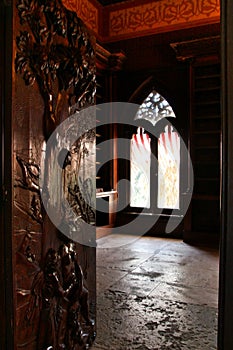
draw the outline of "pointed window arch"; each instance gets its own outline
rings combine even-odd
[[[148,121],[152,123],[154,127],[158,121],[164,118],[172,117],[176,118],[176,116],[172,108],[166,99],[155,90],[152,90],[140,106],[136,114],[135,119],[143,119]]]
[[[157,140],[155,137],[151,140],[149,136],[142,127],[138,127],[137,134],[132,135],[130,152],[131,156],[130,173],[130,207],[147,208],[156,207],[162,209],[180,209],[180,136],[168,122],[163,130]],[[155,128],[160,119],[171,117],[176,118],[174,111],[166,99],[156,91],[152,90],[140,106],[134,119],[138,120],[142,119],[150,122]],[[151,161],[151,142],[156,144],[157,155],[155,155],[158,160],[157,171],[157,175],[151,173]],[[157,189],[156,193],[153,188]],[[153,195],[157,198],[152,198]]]

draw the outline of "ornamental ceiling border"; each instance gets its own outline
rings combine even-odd
[[[69,9],[75,11],[78,15],[95,34],[101,42],[109,42],[127,39],[134,37],[144,36],[159,33],[161,33],[209,24],[220,23],[220,0],[156,0],[152,1],[148,0],[142,2],[141,0],[130,0],[123,3],[103,7],[95,0],[63,0],[63,4]]]
[[[100,20],[101,10],[102,6],[96,1],[86,0],[62,0],[63,5],[68,9],[77,13],[78,17],[82,19],[86,26],[94,32],[97,36],[99,35],[100,27]]]

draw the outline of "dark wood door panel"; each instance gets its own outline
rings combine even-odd
[[[88,131],[73,143],[72,150],[66,149],[67,156],[63,164],[59,164],[59,159],[52,157],[57,144],[52,148],[48,148],[48,139],[57,126],[74,112],[93,104],[95,100],[95,42],[77,15],[63,7],[62,2],[28,1],[14,0],[8,7],[8,11],[11,15],[0,24],[8,22],[4,28],[13,28],[12,38],[8,34],[8,45],[13,54],[1,64],[1,76],[4,82],[1,97],[2,106],[7,105],[1,118],[4,127],[2,131],[8,139],[3,150],[1,162],[7,177],[7,185],[13,190],[8,193],[7,204],[1,212],[1,228],[8,229],[1,238],[1,250],[3,262],[2,274],[7,283],[1,290],[1,309],[5,315],[1,330],[1,348],[35,350],[51,348],[83,349],[92,344],[95,337],[96,292],[95,287],[95,238],[88,247],[78,240],[78,233],[65,235],[56,222],[51,222],[45,206],[64,191],[68,205],[77,216],[91,225],[95,225],[95,213],[92,208],[93,202],[85,202],[85,194],[94,198],[95,180],[95,160],[93,155],[95,150],[95,130]],[[50,183],[45,170],[55,164],[55,170],[61,168],[62,182]],[[53,192],[50,191],[47,203],[42,201],[42,195],[48,185],[53,186]],[[6,11],[6,5],[1,3],[1,20]],[[85,188],[84,196],[81,196],[79,179]],[[1,35],[1,49],[4,45],[5,35]],[[92,146],[92,153],[87,151]],[[61,216],[59,224],[63,222]],[[78,164],[77,159],[82,159]],[[7,236],[8,241],[3,240]]]

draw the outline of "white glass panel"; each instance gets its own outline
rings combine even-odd
[[[150,208],[150,172],[151,152],[150,139],[148,134],[144,133],[144,129],[139,127],[136,134],[133,135],[131,140],[130,165],[130,207]]]
[[[171,130],[171,126],[167,126],[164,133],[161,134],[158,140],[158,195],[157,202],[158,208],[179,209],[180,205],[179,186],[180,188],[180,138],[177,132]]]
[[[174,111],[165,98],[154,90],[147,96],[147,97],[143,102],[139,108],[135,117],[135,119],[142,119],[147,120],[152,123],[154,127],[158,121],[164,118],[171,117],[176,117]]]

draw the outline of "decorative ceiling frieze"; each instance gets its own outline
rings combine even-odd
[[[124,9],[115,10],[111,10],[109,14],[109,38],[113,39],[116,37],[125,37],[131,34],[141,35],[148,32],[150,33],[155,32],[164,32],[176,29],[182,29],[196,25],[200,25],[219,21],[220,5],[219,0],[163,0],[161,1],[153,1],[146,4],[140,5],[133,7],[128,7]]]
[[[115,41],[153,34],[166,32],[194,27],[209,24],[220,23],[220,0],[163,0],[145,1],[135,0],[118,3],[108,6],[101,6],[97,0],[63,0],[64,5],[71,10],[76,11],[79,16],[96,35],[99,40],[103,42],[108,42]]]
[[[68,9],[77,13],[77,14],[89,28],[90,29],[91,29],[97,36],[100,30],[99,18],[101,11],[101,5],[99,5],[95,0],[95,2],[88,0],[62,0],[64,6]]]

